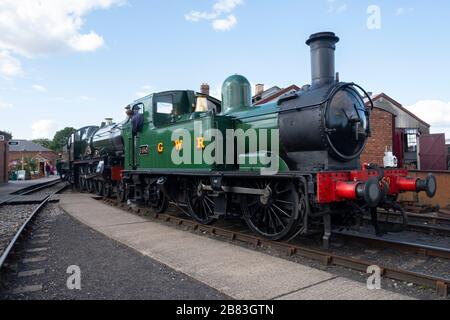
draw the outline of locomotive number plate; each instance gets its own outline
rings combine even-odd
[[[144,146],[140,146],[140,155],[148,155],[149,153],[149,146],[147,145],[142,145]]]

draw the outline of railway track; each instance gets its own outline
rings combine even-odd
[[[355,241],[379,248],[389,248],[401,251],[415,254],[426,257],[430,257],[450,259],[450,248],[439,246],[429,245],[416,243],[409,241],[389,239],[381,238],[374,235],[369,235],[361,233],[348,232],[339,230],[334,230],[333,235],[337,236],[345,240]]]
[[[18,191],[16,195],[0,203],[1,207],[0,209],[10,208],[8,214],[2,214],[0,210],[0,225],[3,225],[2,236],[3,236],[0,242],[0,270],[3,267],[14,247],[18,241],[23,235],[29,225],[36,217],[47,205],[55,195],[60,193],[68,187],[65,182],[57,181]],[[28,195],[43,191],[39,204],[35,205],[10,205],[6,206],[5,204],[10,202],[20,196]],[[15,211],[14,208],[20,208]]]
[[[125,204],[118,203],[115,199],[105,199],[94,197],[98,200],[102,200],[109,205],[121,208],[129,212],[148,216],[153,219],[171,225],[185,228],[200,234],[216,237],[228,241],[236,243],[244,243],[249,244],[255,247],[270,248],[285,254],[290,257],[297,256],[314,260],[319,262],[326,266],[335,266],[347,268],[366,273],[369,266],[376,265],[380,265],[370,261],[337,255],[325,250],[313,249],[300,245],[291,243],[270,241],[247,232],[238,228],[226,226],[214,226],[202,225],[192,220],[169,214],[158,214],[149,209],[136,208],[132,208]],[[435,289],[438,295],[444,297],[448,297],[450,285],[450,279],[441,278],[398,268],[385,266],[380,266],[383,276],[389,279],[408,282]],[[421,248],[421,250],[428,250],[427,253],[431,255],[436,252],[429,248]],[[439,251],[439,255],[444,254]],[[409,244],[411,247],[415,244]]]
[[[441,217],[438,213],[432,214],[419,214],[410,212],[406,212],[410,221],[413,222],[417,223],[417,222],[430,224],[437,225],[450,226],[450,218],[446,217]],[[390,218],[399,219],[401,219],[401,215],[398,213],[389,212],[389,216]],[[380,209],[378,213],[380,217],[385,218],[387,217],[388,213],[384,210]]]
[[[429,215],[421,215],[410,213],[408,213],[408,217],[409,221],[406,227],[406,230],[428,234],[433,235],[438,235],[448,237],[450,237],[450,219],[446,218],[442,218]],[[394,226],[400,227],[403,224],[401,215],[390,213],[389,215],[382,211],[378,213],[380,222]],[[366,216],[363,221],[367,224],[371,224],[371,217]]]
[[[10,196],[3,200],[0,200],[0,206],[3,206],[12,201],[22,196],[24,196],[32,194],[36,192],[41,191],[46,189],[57,185],[61,183],[61,182],[58,178],[58,180],[48,182],[31,186],[24,188],[13,193]]]

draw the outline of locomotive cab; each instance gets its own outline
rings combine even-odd
[[[69,139],[67,144],[68,152],[69,152],[71,161],[77,161],[81,160],[88,159],[92,156],[92,152],[91,139],[96,132],[100,128],[96,126],[89,126],[80,129],[75,132]]]

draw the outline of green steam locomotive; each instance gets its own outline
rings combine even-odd
[[[360,157],[371,134],[370,121],[371,107],[367,107],[363,97],[370,98],[357,84],[340,82],[336,77],[334,55],[338,39],[332,32],[313,34],[307,42],[311,49],[312,84],[297,92],[280,97],[277,101],[258,106],[252,105],[251,85],[244,76],[234,75],[225,80],[222,89],[222,101],[193,91],[170,91],[153,94],[133,102],[127,109],[127,119],[119,124],[105,123],[100,127],[91,126],[80,129],[69,139],[66,156],[67,178],[78,189],[109,197],[115,196],[122,202],[130,202],[151,207],[158,212],[164,212],[171,203],[200,223],[210,224],[219,219],[231,216],[242,217],[253,232],[272,240],[286,240],[324,227],[324,245],[328,245],[332,223],[354,223],[357,217],[368,213],[372,215],[377,234],[382,232],[378,223],[376,211],[379,207],[403,212],[395,200],[401,192],[425,192],[432,198],[437,190],[436,180],[431,174],[426,181],[409,177],[405,169],[385,169],[369,164],[360,164]]]

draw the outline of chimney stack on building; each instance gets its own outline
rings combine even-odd
[[[256,84],[255,93],[255,95],[258,95],[264,92],[264,84]]]
[[[200,88],[200,92],[205,95],[210,95],[210,88],[209,84],[205,83],[203,83]]]

